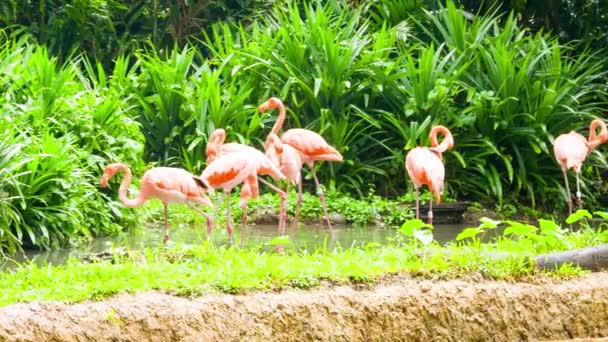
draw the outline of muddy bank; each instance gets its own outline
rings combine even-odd
[[[608,336],[608,273],[593,273],[574,280],[541,284],[482,281],[476,282],[459,280],[441,281],[416,280],[403,277],[389,277],[376,286],[360,290],[345,286],[307,291],[287,291],[280,293],[254,293],[247,295],[208,295],[192,300],[156,292],[133,295],[121,295],[102,302],[89,302],[70,305],[52,302],[18,304],[0,308],[0,341],[270,341],[364,341],[429,340],[482,341],[551,340]]]

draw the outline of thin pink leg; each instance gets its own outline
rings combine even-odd
[[[333,229],[332,228],[329,216],[326,207],[324,194],[317,177],[313,166],[311,166],[311,169],[312,173],[318,192],[319,197],[322,205],[326,221],[331,231]]]
[[[433,195],[431,192],[431,195],[429,203],[429,207],[428,216],[429,224],[433,225],[433,214],[432,209]]]
[[[415,188],[415,195],[416,213],[416,219],[419,219],[419,188]]]
[[[227,230],[229,237],[229,243],[232,244],[233,242],[233,229],[231,221],[230,210],[230,197],[228,193],[227,200],[227,219],[226,217],[227,223]]]
[[[263,179],[259,177],[259,181],[263,183],[269,187],[280,195],[280,207],[279,222],[278,227],[279,235],[284,235],[285,233],[286,210],[286,194],[284,191]]]
[[[244,199],[241,206],[243,210],[242,223],[240,237],[240,246],[241,248],[244,244],[245,237],[246,231],[247,211],[248,208],[247,203],[247,199]]]
[[[167,244],[167,243],[169,239],[169,227],[168,220],[167,203],[164,203],[163,201],[164,211],[165,229],[165,234],[163,238],[163,244]]]
[[[576,172],[577,190],[576,194],[577,198],[577,202],[579,210],[580,209],[582,209],[582,194],[580,190],[580,181],[579,172]]]
[[[210,216],[203,212],[202,210],[191,203],[190,202],[186,202],[187,205],[192,209],[196,211],[201,215],[206,218],[207,222],[207,237],[206,235],[207,240],[208,240],[210,236],[210,232],[209,227],[212,225],[210,221],[211,220]]]
[[[207,217],[207,239],[209,239],[211,235],[211,233],[213,226],[214,221],[220,207],[224,199],[224,192],[221,192],[216,205],[214,209],[213,213],[211,217]]]
[[[299,216],[302,202],[302,179],[301,175],[298,181],[298,191],[297,198],[295,215],[294,222],[294,229],[297,229],[299,220]]]
[[[568,206],[569,214],[570,215],[572,214],[573,206],[572,200],[571,198],[569,184],[566,170],[562,170],[563,172],[566,189],[566,193]]]

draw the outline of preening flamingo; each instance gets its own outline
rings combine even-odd
[[[274,178],[276,175],[276,164],[272,165],[264,153],[257,149],[247,145],[236,143],[224,143],[225,139],[225,129],[217,129],[210,135],[206,149],[207,165],[221,156],[236,153],[248,153],[258,160],[257,175],[268,175]],[[286,193],[279,188],[259,177],[259,181],[278,193],[280,197],[280,208],[278,228],[280,235],[284,231],[286,216]],[[223,192],[218,199],[218,204],[211,218],[208,230],[210,230],[220,205],[224,197]],[[284,176],[279,177],[284,179]]]
[[[270,175],[276,180],[283,178],[283,176],[275,165],[267,159],[265,155],[261,153],[262,158],[257,154],[238,152],[234,152],[215,159],[204,169],[199,179],[203,183],[207,184],[213,188],[219,188],[223,189],[224,194],[229,196],[229,194],[236,185],[243,184],[241,191],[241,206],[244,210],[242,219],[241,246],[244,241],[247,210],[247,200],[250,198],[256,198],[259,194],[257,178],[260,169],[264,169],[266,174]],[[232,244],[232,226],[230,214],[230,206],[228,203],[227,208],[227,229],[230,241]],[[208,237],[211,231],[211,225],[208,225]]]
[[[554,140],[554,155],[562,170],[565,183],[569,214],[572,214],[572,209],[573,205],[570,192],[567,174],[567,170],[573,168],[576,174],[577,188],[576,196],[579,208],[582,208],[582,195],[580,189],[580,181],[579,177],[582,165],[588,154],[596,147],[608,141],[608,131],[605,123],[599,119],[593,119],[589,127],[589,136],[587,140],[580,134],[573,131],[559,136]],[[600,133],[595,132],[600,127]]]
[[[432,127],[430,134],[431,147],[417,147],[408,152],[405,164],[408,174],[414,184],[416,200],[416,218],[419,218],[419,190],[423,185],[427,185],[438,203],[440,203],[444,185],[445,169],[442,160],[442,153],[453,147],[454,143],[453,137],[449,129],[444,126],[439,125]],[[432,224],[433,215],[432,210],[432,195],[429,202],[429,209],[428,213],[429,223]],[[443,141],[438,145],[437,133],[443,134]]]
[[[327,209],[323,192],[314,169],[314,161],[342,161],[343,157],[336,149],[327,143],[323,137],[313,131],[297,128],[286,130],[280,137],[281,142],[294,148],[299,153],[302,163],[308,165],[311,170],[323,209],[326,220],[329,227],[331,230],[331,224]],[[279,109],[279,114],[278,118],[272,129],[270,134],[278,135],[283,125],[286,115],[285,107],[281,100],[275,97],[270,97],[268,100],[259,106],[258,111],[263,112],[272,109]],[[297,204],[297,208],[301,207],[302,196],[301,179],[298,184],[299,186]],[[266,139],[265,148],[270,145],[269,138]]]
[[[145,172],[141,179],[140,190],[136,198],[132,199],[128,198],[127,193],[132,178],[132,174],[128,166],[121,163],[114,163],[109,165],[104,169],[104,173],[100,180],[100,185],[103,189],[108,186],[108,181],[119,171],[124,171],[124,177],[119,189],[119,198],[124,205],[129,208],[139,207],[150,198],[159,198],[163,203],[164,207],[165,229],[165,234],[162,242],[166,244],[169,238],[169,229],[167,209],[168,203],[185,203],[191,208],[199,213],[209,221],[209,217],[201,210],[193,205],[193,203],[202,205],[213,206],[209,198],[201,191],[201,187],[211,191],[204,183],[198,182],[194,179],[192,174],[184,169],[168,167],[159,167],[151,169]]]

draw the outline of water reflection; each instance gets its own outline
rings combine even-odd
[[[331,232],[325,225],[301,226],[296,230],[289,226],[286,231],[294,245],[296,249],[312,250],[325,247],[330,250],[340,247],[363,246],[369,243],[376,243],[382,245],[389,243],[400,234],[397,229],[374,226],[354,226],[350,225],[334,226]],[[138,250],[161,245],[164,232],[161,223],[152,227],[109,238],[99,238],[84,246],[77,248],[47,251],[31,250],[14,256],[0,265],[0,268],[6,268],[29,259],[36,263],[63,264],[70,256],[78,258],[91,253],[99,253],[114,247],[122,247],[128,250]],[[245,248],[253,248],[268,243],[277,236],[277,225],[247,225]],[[179,225],[170,232],[170,242],[189,245],[202,244],[205,240],[205,227],[193,227],[186,225]],[[436,225],[433,231],[435,240],[442,244],[453,241],[458,233],[466,226],[462,224]],[[219,245],[227,243],[228,237],[225,228],[217,225],[212,234],[212,242]],[[238,228],[235,232],[235,243],[239,241]]]

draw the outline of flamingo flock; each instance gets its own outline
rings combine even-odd
[[[283,180],[299,188],[293,224],[297,228],[302,199],[302,167],[307,164],[314,180],[328,228],[332,229],[322,188],[314,170],[314,162],[319,161],[343,161],[342,155],[319,134],[306,129],[292,128],[280,134],[287,113],[282,101],[275,97],[271,97],[258,107],[259,112],[278,109],[278,118],[264,142],[264,152],[247,145],[236,143],[225,143],[225,130],[217,129],[210,135],[206,149],[207,166],[199,177],[183,169],[167,167],[156,167],[145,172],[140,183],[140,191],[134,200],[126,195],[132,176],[129,166],[116,162],[105,167],[99,186],[107,187],[110,179],[120,171],[125,173],[119,189],[119,199],[127,207],[132,208],[140,206],[150,198],[156,198],[162,201],[164,208],[165,232],[163,244],[169,241],[169,227],[167,209],[168,203],[184,203],[207,219],[207,238],[209,238],[217,212],[224,198],[229,202],[229,193],[237,186],[241,185],[240,199],[243,212],[240,239],[241,246],[244,240],[247,217],[247,200],[259,197],[259,186],[258,181],[278,193],[280,198],[278,230],[279,235],[285,234],[287,189],[283,190],[262,178],[265,174],[277,182]],[[432,194],[429,201],[428,222],[433,223],[433,196],[436,203],[440,203],[444,187],[445,170],[441,154],[454,147],[454,139],[449,129],[443,125],[432,126],[429,137],[431,147],[418,146],[408,152],[405,159],[405,168],[414,186],[416,218],[419,219],[419,191],[424,184]],[[558,136],[554,142],[554,155],[563,172],[569,213],[571,215],[573,207],[566,170],[575,169],[577,184],[577,206],[582,207],[579,176],[583,162],[591,151],[608,140],[608,130],[603,120],[595,119],[590,123],[588,140],[574,131]],[[222,190],[212,215],[208,215],[195,205],[214,206],[205,193],[213,194],[215,189]],[[226,207],[226,228],[230,243],[234,242],[229,203]],[[443,138],[439,144],[438,135]]]

